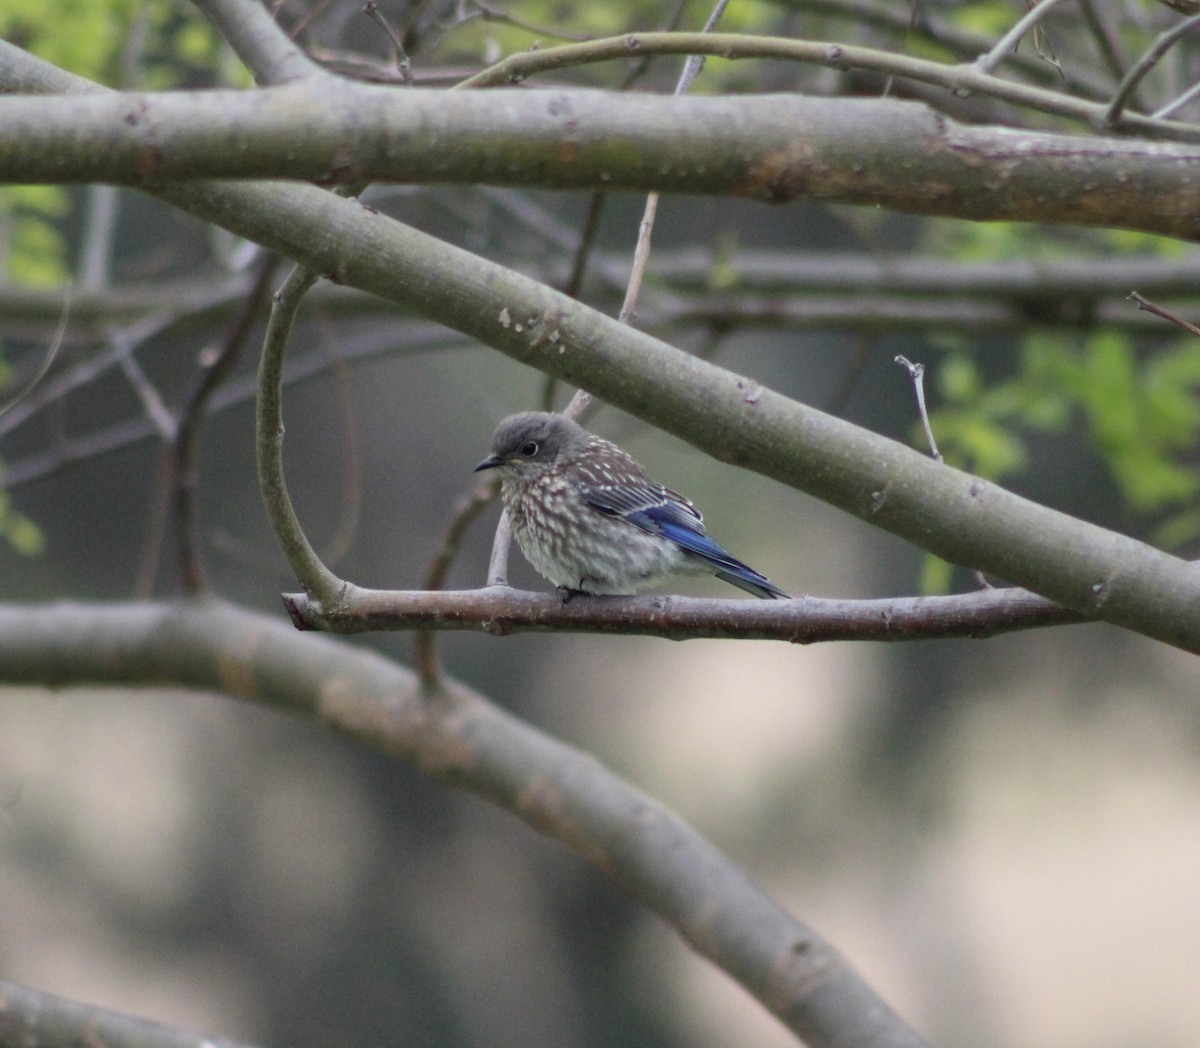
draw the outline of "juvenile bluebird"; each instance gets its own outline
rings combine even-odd
[[[593,594],[628,594],[675,574],[712,574],[760,598],[789,598],[787,594],[762,575],[731,556],[705,533],[701,515],[687,498],[649,480],[643,468],[624,451],[559,414],[528,412],[507,417],[498,425],[489,454],[474,470],[499,469],[502,478],[501,495],[519,545],[530,565],[560,590]]]

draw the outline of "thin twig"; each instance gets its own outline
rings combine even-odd
[[[256,450],[260,488],[269,520],[280,548],[301,585],[324,605],[335,605],[345,585],[324,565],[307,539],[288,495],[283,469],[282,377],[287,345],[297,309],[305,293],[319,279],[317,274],[296,265],[275,296],[260,363],[256,427]]]
[[[894,359],[896,363],[904,367],[908,372],[913,383],[919,415],[930,447],[931,456],[938,462],[942,462],[943,458],[937,446],[927,412],[923,383],[925,368],[922,363],[914,363],[910,361],[903,355],[897,355]]]
[[[787,8],[802,8],[807,14],[821,14],[849,22],[855,29],[868,26],[900,35],[904,42],[914,29],[920,36],[962,60],[972,61],[993,47],[994,39],[982,34],[964,30],[947,20],[938,17],[928,0],[915,0],[907,12],[901,4],[871,0],[778,0]],[[1050,68],[1036,56],[1016,51],[1010,53],[1006,61],[1008,67],[1034,80],[1044,82],[1059,79],[1059,71]],[[1112,87],[1086,69],[1072,71],[1073,86],[1082,94],[1093,99],[1108,98]],[[956,10],[948,4],[944,10],[949,15]]]
[[[1116,82],[1121,82],[1129,62],[1123,52],[1120,40],[1096,8],[1094,0],[1080,0],[1080,10],[1105,64]],[[1141,107],[1141,101],[1135,96],[1135,102]]]
[[[405,52],[402,40],[380,11],[375,0],[365,0],[364,13],[381,28],[389,42],[390,56],[390,61],[402,84],[412,84],[411,60]]]
[[[469,526],[495,499],[499,486],[496,478],[489,478],[459,499],[452,508],[451,517],[422,585],[422,590],[433,591],[441,589]],[[423,686],[427,688],[436,686],[441,676],[441,669],[437,654],[435,630],[416,630],[414,637],[414,662]]]
[[[765,58],[819,64],[840,70],[868,70],[935,86],[963,94],[975,94],[1094,126],[1102,124],[1108,106],[1072,95],[998,77],[978,68],[974,63],[954,65],[888,51],[838,43],[733,34],[644,33],[513,54],[461,82],[460,87],[493,87],[520,82],[538,74],[639,55],[660,54],[715,54],[727,59]],[[1200,129],[1183,122],[1155,120],[1143,114],[1126,114],[1120,129],[1171,141],[1200,142]]]
[[[57,329],[38,366],[34,371],[0,406],[0,416],[7,414],[16,404],[28,396],[49,371],[63,343],[67,329],[70,314],[71,290],[69,285],[63,297],[60,317]]]
[[[8,490],[44,479],[73,464],[125,448],[155,435],[154,429],[143,415],[78,437],[65,439],[53,448],[5,463],[4,482]],[[227,382],[214,395],[209,407],[209,414],[216,414],[253,400],[257,391],[254,376],[247,376]],[[285,371],[284,382],[288,386],[326,374],[331,366],[328,353],[322,351],[299,355],[290,361]],[[393,354],[397,347],[397,335],[391,332],[380,332],[343,353],[345,359],[359,361],[377,360]],[[459,336],[440,330],[423,332],[413,350],[466,348],[467,343]]]
[[[642,219],[640,223],[627,290],[618,318],[623,323],[632,324],[636,316],[636,307],[650,251],[651,241],[660,195],[656,192],[648,194]],[[704,55],[692,54],[687,57],[673,93],[677,97],[687,92],[704,64]],[[718,0],[701,32],[706,35],[713,29],[726,9],[728,0]]]
[[[483,0],[471,0],[471,4],[478,12],[478,16],[486,20],[503,22],[535,35],[575,42],[583,42],[590,38],[586,34],[570,33],[558,27],[537,24],[522,19]]]
[[[636,307],[650,251],[652,234],[656,217],[659,195],[656,191],[647,195],[642,218],[639,224],[637,239],[624,300],[617,318],[621,323],[632,324],[636,318]]]
[[[1166,119],[1200,96],[1200,81],[1198,81],[1172,101],[1162,107],[1151,115],[1151,119]]]
[[[1130,69],[1118,87],[1115,95],[1103,115],[1103,123],[1110,128],[1115,128],[1121,121],[1123,112],[1141,80],[1154,68],[1164,55],[1177,41],[1200,25],[1200,13],[1186,19],[1171,29],[1161,34],[1154,43],[1138,60]]]
[[[1026,32],[1037,24],[1060,0],[1040,0],[988,52],[980,56],[973,65],[980,71],[988,74],[1001,62],[1009,51],[1015,50],[1019,42]]]
[[[198,439],[212,396],[236,364],[267,298],[270,286],[280,266],[280,257],[270,252],[261,257],[255,279],[238,312],[229,326],[220,346],[207,361],[181,406],[176,434],[168,458],[168,473],[180,564],[180,585],[184,593],[199,592],[205,585],[197,507],[197,471]]]
[[[1148,300],[1137,292],[1132,292],[1128,297],[1138,305],[1139,309],[1149,312],[1171,323],[1192,334],[1200,336],[1200,327],[1184,320],[1168,310]]]
[[[135,343],[126,339],[123,333],[116,331],[113,335],[114,347],[118,350],[116,361],[119,368],[128,380],[147,416],[163,441],[171,441],[176,437],[177,422],[163,401],[157,389],[143,370],[134,355]]]
[[[496,528],[487,573],[487,586],[492,587],[497,586],[508,587],[507,567],[509,550],[511,545],[512,533],[511,522],[506,511],[502,509]],[[567,415],[570,405],[562,414]],[[576,398],[581,395],[577,391]]]

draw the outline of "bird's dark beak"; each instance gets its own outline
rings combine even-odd
[[[494,454],[487,457],[474,467],[473,472],[478,472],[499,467],[506,463],[503,457]]]

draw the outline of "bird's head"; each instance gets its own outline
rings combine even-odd
[[[496,468],[527,478],[536,476],[553,466],[563,451],[587,440],[587,434],[577,424],[559,414],[536,412],[526,412],[505,418],[499,425],[492,439],[490,455],[473,468],[475,472]]]

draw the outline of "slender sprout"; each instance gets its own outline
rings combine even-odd
[[[1200,80],[1176,98],[1152,114],[1152,119],[1166,119],[1200,96]]]
[[[913,383],[919,415],[930,447],[931,455],[935,461],[942,462],[943,458],[937,446],[929,419],[926,405],[923,380],[925,369],[923,363],[914,363],[910,361],[903,355],[897,355],[894,359],[896,363],[904,367],[908,372]]]
[[[589,38],[585,34],[571,33],[557,27],[538,24],[524,20],[483,0],[471,0],[472,6],[476,9],[478,16],[486,20],[502,22],[535,35],[576,42],[582,42]]]
[[[162,440],[169,441],[174,439],[178,428],[176,420],[164,402],[157,388],[145,373],[134,355],[136,343],[126,338],[124,333],[118,332],[113,335],[114,346],[119,350],[116,359],[118,367],[128,380],[146,415]]]
[[[196,467],[199,435],[213,394],[231,373],[242,353],[253,326],[266,300],[270,285],[281,264],[278,255],[266,254],[260,260],[254,281],[239,310],[226,332],[221,344],[197,379],[184,401],[178,417],[178,425],[168,462],[168,472],[179,550],[181,585],[185,593],[197,592],[205,586],[197,507],[197,484]]]
[[[259,372],[259,392],[257,404],[256,447],[260,488],[267,514],[278,543],[301,586],[323,605],[335,605],[345,586],[321,561],[305,535],[288,494],[284,477],[282,449],[283,443],[282,389],[283,367],[287,345],[296,312],[304,295],[318,278],[316,274],[297,265],[276,294],[264,342]]]
[[[456,85],[462,87],[495,87],[516,83],[538,74],[594,63],[654,54],[709,54],[731,59],[762,58],[818,64],[841,70],[861,69],[936,86],[960,94],[976,94],[1095,127],[1102,124],[1109,106],[1071,95],[997,77],[971,64],[950,64],[887,51],[839,43],[734,34],[650,33],[609,38],[513,54]],[[1139,113],[1126,114],[1120,129],[1171,141],[1200,142],[1200,129],[1189,123],[1153,119]]]
[[[32,391],[49,371],[63,343],[67,329],[70,312],[71,290],[69,286],[64,296],[58,327],[37,368],[0,406],[0,415],[6,414]]]
[[[402,84],[412,84],[411,60],[405,52],[402,40],[380,11],[375,0],[365,0],[364,13],[381,28],[389,42],[390,56],[390,63],[397,73]]]
[[[990,72],[1003,60],[1007,53],[1015,49],[1022,37],[1062,0],[1042,0],[1032,8],[986,53],[980,56],[973,65],[980,71],[986,73]]]
[[[1121,43],[1117,35],[1102,17],[1093,0],[1080,0],[1080,9],[1084,20],[1094,40],[1104,62],[1115,81],[1119,82],[1124,76],[1128,62],[1122,51]]]
[[[444,585],[446,577],[470,525],[495,499],[499,486],[497,478],[489,478],[458,499],[454,506],[440,546],[435,554],[422,586],[425,591],[440,590]],[[414,634],[414,661],[420,680],[425,688],[436,687],[440,680],[441,669],[437,654],[436,631],[417,629]]]
[[[1135,291],[1130,294],[1129,298],[1136,303],[1139,309],[1153,314],[1171,323],[1192,334],[1200,336],[1200,327],[1193,324],[1181,318],[1172,312],[1150,301]]]
[[[1111,128],[1116,127],[1121,121],[1124,110],[1140,82],[1158,63],[1166,53],[1177,41],[1200,25],[1200,13],[1186,19],[1171,29],[1161,34],[1151,46],[1130,69],[1120,84],[1111,102],[1105,111],[1103,117],[1104,124]]]

